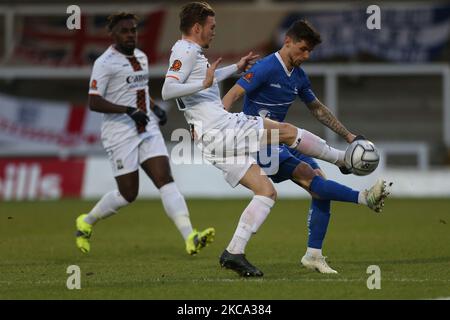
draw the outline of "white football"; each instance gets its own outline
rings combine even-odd
[[[347,148],[345,154],[345,164],[347,169],[351,170],[353,174],[360,176],[364,176],[369,174],[373,172],[377,167],[379,163],[379,154],[374,144],[367,140],[356,140],[351,143]]]

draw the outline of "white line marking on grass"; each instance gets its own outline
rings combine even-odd
[[[320,279],[306,278],[300,279],[278,278],[270,279],[272,278],[235,278],[231,279],[223,278],[218,279],[214,278],[188,279],[171,279],[171,277],[147,279],[131,279],[127,280],[109,279],[101,279],[92,277],[86,282],[95,283],[122,284],[131,283],[192,283],[215,282],[219,283],[238,282],[246,281],[263,283],[282,282],[341,282],[365,282],[366,278],[326,278]],[[383,278],[383,282],[411,282],[424,283],[429,282],[450,283],[450,279],[425,279],[403,278]],[[42,284],[55,284],[62,283],[60,279],[56,279],[54,280],[38,280],[34,281],[30,280],[0,281],[0,284],[4,285],[31,284],[37,285]],[[450,297],[443,297],[440,299],[450,299]]]

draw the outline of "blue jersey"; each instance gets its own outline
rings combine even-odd
[[[300,67],[295,67],[290,73],[286,68],[281,58],[278,53],[274,53],[257,62],[244,76],[239,79],[237,83],[246,90],[243,112],[248,115],[263,116],[267,116],[272,119],[280,122],[284,121],[289,108],[298,96],[304,103],[308,104],[316,99],[311,87],[310,81],[305,73]],[[257,159],[258,163],[269,175],[274,182],[278,183],[292,178],[292,173],[299,163],[304,162],[309,163],[314,170],[320,168],[313,158],[301,154],[296,150],[283,144],[279,146],[268,146],[266,155],[272,158],[277,156],[279,165],[276,173],[266,171],[272,166],[266,164],[267,160],[261,161],[259,152]]]
[[[291,73],[287,70],[278,53],[274,53],[257,62],[254,66],[243,75],[236,83],[246,90],[243,112],[248,115],[263,115],[280,122],[284,121],[289,108],[298,96],[306,105],[316,99],[311,87],[310,81],[304,71],[299,67],[294,67]]]

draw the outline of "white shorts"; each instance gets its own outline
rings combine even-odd
[[[138,136],[128,139],[119,145],[113,147],[105,148],[112,167],[113,173],[115,177],[136,171],[138,170],[140,164],[142,164],[147,159],[159,156],[168,156],[168,152],[161,132],[159,128],[150,131],[151,135],[142,137]]]
[[[242,113],[232,113],[228,115],[228,119],[218,128],[208,130],[202,134],[199,140],[197,140],[197,146],[202,150],[203,157],[223,172],[225,180],[234,188],[238,185],[240,181],[252,164],[257,163],[252,155],[259,151],[259,142],[263,132],[263,119],[260,117],[246,115]]]

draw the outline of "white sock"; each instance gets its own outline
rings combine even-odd
[[[363,191],[362,193],[361,190],[358,195],[358,204],[368,205],[367,204],[367,200],[365,195]]]
[[[322,249],[312,248],[308,247],[307,250],[306,254],[313,257],[318,257],[322,256]]]
[[[189,235],[193,230],[191,223],[187,206],[185,200],[183,196],[179,191],[174,181],[165,185],[159,189],[161,197],[162,202],[167,215],[172,220],[183,237],[186,240]]]
[[[274,204],[273,200],[264,196],[255,195],[242,214],[236,230],[232,239],[227,248],[227,251],[233,254],[241,254],[245,252],[245,248],[252,234],[257,232],[260,227],[267,217]]]
[[[118,190],[113,190],[103,196],[89,213],[87,217],[85,217],[84,221],[92,225],[94,225],[98,220],[106,218],[116,213],[118,209],[129,204],[127,200],[122,196]]]
[[[317,158],[340,166],[344,165],[344,160],[345,152],[331,147],[327,145],[326,141],[306,130],[300,129],[298,127],[297,139],[296,137],[295,143],[289,147],[294,148],[301,152],[314,158]]]

